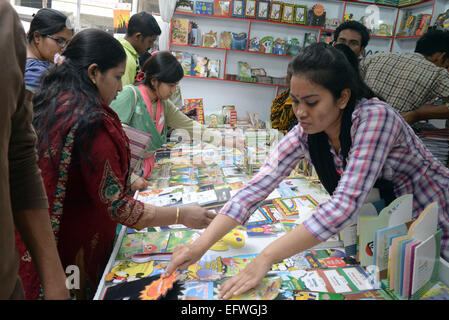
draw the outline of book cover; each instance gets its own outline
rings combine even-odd
[[[203,102],[203,98],[197,98],[193,99],[184,99],[184,104],[186,107],[186,108],[184,112],[187,112],[193,109],[196,109],[197,111],[197,121],[203,124],[204,124],[204,115]]]
[[[195,13],[205,15],[213,15],[214,13],[214,4],[213,2],[203,1],[199,1],[197,0],[195,3]]]
[[[191,55],[191,53],[183,52],[182,51],[181,60],[180,62],[184,72],[184,75],[191,75],[192,53]]]
[[[403,275],[401,292],[401,296],[407,299],[410,297],[410,291],[411,287],[410,285],[412,281],[413,268],[414,256],[416,246],[421,242],[419,241],[413,240],[413,241],[407,244],[405,249],[404,264],[404,270]]]
[[[167,232],[161,231],[163,232],[148,232],[143,234],[142,241],[143,246],[141,250],[138,254],[152,254],[165,253],[168,243],[170,236],[170,232],[166,231]]]
[[[187,281],[182,285],[186,288],[181,292],[184,300],[214,300],[214,283],[211,281]]]
[[[187,244],[191,243],[201,236],[199,235],[201,235],[198,231],[192,230],[179,230],[175,231],[171,231],[170,234],[167,246],[165,252],[171,253],[177,245],[182,244]]]
[[[300,270],[294,273],[295,279],[296,277],[301,290],[320,292],[343,293],[341,294],[373,290],[374,288],[368,276],[361,266],[352,266],[351,267],[307,270]]]
[[[409,235],[407,234],[401,234],[390,237],[390,246],[389,250],[388,269],[387,276],[388,282],[388,286],[391,291],[395,290],[395,286],[397,274],[396,272],[397,270],[396,266],[397,264],[396,258],[397,260],[397,254],[399,241],[403,241],[409,239]]]
[[[284,216],[286,218],[293,216],[300,215],[306,215],[311,213],[315,209],[318,204],[318,202],[309,195],[304,195],[298,196],[293,197],[285,198],[272,199],[273,203]]]
[[[175,18],[171,20],[171,43],[177,45],[175,44],[187,45],[188,43],[189,27],[189,20],[187,19],[179,18]]]
[[[220,72],[220,66],[221,60],[217,59],[211,59],[208,61],[207,68],[208,70],[207,77],[212,78],[219,78]]]
[[[371,215],[366,217],[361,211],[359,214],[358,224],[359,242],[359,259],[362,266],[368,266],[373,264],[374,247],[373,249],[375,231],[378,229],[405,223],[412,219],[412,208],[413,196],[409,194],[410,195],[404,195],[396,199],[388,206],[381,210],[377,217]]]
[[[377,266],[379,274],[379,280],[386,278],[386,274],[384,274],[388,267],[389,238],[393,236],[406,233],[408,230],[407,224],[400,224],[395,226],[377,229],[374,234],[374,243],[373,264]]]
[[[214,0],[214,15],[219,16],[223,16],[227,17],[230,16],[231,4],[231,0]]]
[[[191,71],[191,76],[200,77],[207,77],[207,71],[208,71],[207,67],[208,61],[209,61],[207,57],[204,57],[197,54],[193,54],[192,56]]]
[[[278,221],[284,217],[279,211],[277,207],[273,204],[267,204],[258,207],[255,211],[250,217],[246,225],[247,228],[274,223]]]
[[[427,239],[423,241],[415,248],[413,269],[412,276],[411,290],[410,295],[411,299],[417,299],[420,297],[437,282],[438,278],[440,247],[442,234],[442,230],[438,228],[438,231]]]

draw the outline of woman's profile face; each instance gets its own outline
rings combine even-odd
[[[335,133],[336,129],[339,133],[342,112],[346,104],[342,106],[339,99],[335,99],[330,91],[324,87],[309,80],[306,75],[295,75],[291,77],[290,86],[290,94],[292,98],[292,107],[299,124],[307,134],[315,134],[323,131],[327,133]]]
[[[126,64],[126,60],[117,66],[109,69],[104,72],[98,71],[95,75],[95,80],[98,91],[102,100],[109,105],[117,96],[118,92],[122,90],[122,83],[121,79],[125,71]]]
[[[155,89],[155,92],[158,98],[162,100],[165,100],[169,98],[176,92],[176,88],[178,83],[169,83],[161,82],[155,79],[152,79],[152,84]]]
[[[65,28],[64,29],[56,33],[49,35],[45,36],[39,35],[35,35],[34,40],[36,46],[39,52],[42,59],[49,62],[54,63],[54,57],[56,53],[61,53],[71,39],[73,35],[72,30]]]

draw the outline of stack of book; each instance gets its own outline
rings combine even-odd
[[[358,228],[359,232],[358,240],[360,265],[370,268],[378,285],[389,292],[395,299],[420,299],[438,280],[438,272],[440,260],[441,229],[438,228],[438,204],[434,202],[428,205],[416,219],[412,219],[412,205],[413,199],[412,195],[403,195],[382,210],[378,216],[374,215],[359,214]]]
[[[449,165],[448,158],[449,160],[449,128],[444,128],[442,129],[434,129],[430,130],[428,129],[420,131],[418,135],[426,146],[438,160],[446,166]]]

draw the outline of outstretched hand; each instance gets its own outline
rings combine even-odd
[[[181,244],[176,246],[172,255],[169,265],[168,265],[164,274],[164,277],[168,277],[174,272],[178,270],[183,270],[198,261],[201,257],[203,253],[195,249],[192,245],[188,244]]]
[[[219,299],[228,299],[234,296],[237,296],[241,294],[258,285],[265,276],[267,272],[271,269],[272,263],[266,259],[259,255],[244,268],[241,272],[225,282],[219,287]]]
[[[215,217],[215,214],[202,207],[198,206],[188,206],[180,208],[180,218],[179,222],[184,225],[190,228],[195,229],[201,229],[206,228]]]

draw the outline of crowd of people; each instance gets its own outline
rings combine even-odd
[[[243,145],[243,141],[228,142],[226,137],[188,118],[170,100],[183,76],[182,66],[170,52],[160,51],[139,62],[139,57],[153,47],[160,30],[154,17],[144,11],[133,15],[129,22],[127,35],[121,41],[99,29],[86,29],[75,33],[61,12],[43,8],[36,13],[26,36],[17,14],[7,1],[0,0],[0,52],[2,56],[0,78],[4,80],[0,95],[6,112],[0,124],[0,255],[2,262],[0,269],[0,299],[70,299],[92,299],[112,250],[118,224],[138,229],[180,223],[192,228],[207,228],[192,244],[176,246],[165,275],[169,275],[198,261],[212,245],[238,224],[244,224],[259,205],[303,158],[313,164],[323,185],[331,196],[303,223],[265,248],[242,272],[225,282],[220,289],[220,296],[225,299],[243,292],[258,284],[274,262],[309,248],[342,230],[365,201],[372,188],[379,188],[383,198],[389,201],[404,194],[413,194],[413,214],[415,218],[428,204],[437,201],[439,210],[439,226],[443,230],[441,252],[442,258],[449,259],[449,170],[429,152],[410,126],[416,120],[449,117],[449,109],[444,106],[421,110],[421,104],[434,97],[449,99],[449,33],[445,31],[430,31],[419,40],[414,54],[378,54],[359,60],[369,41],[369,33],[363,25],[355,22],[344,22],[335,32],[333,45],[318,43],[304,48],[290,63],[288,69],[290,109],[296,120],[257,174],[229,200],[217,216],[198,206],[182,207],[161,207],[145,204],[133,198],[133,190],[145,188],[154,164],[154,152],[167,141],[167,127],[201,132],[204,141],[220,146]],[[141,171],[130,170],[130,149],[123,123],[151,134],[150,155],[140,161]],[[66,287],[64,269],[72,264],[80,269],[80,286],[71,290]]]

